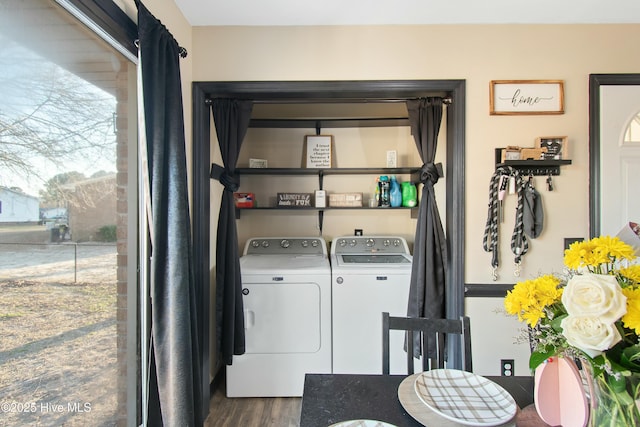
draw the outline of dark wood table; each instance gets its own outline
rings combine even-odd
[[[305,378],[301,412],[300,427],[326,427],[341,421],[360,419],[373,419],[386,422],[399,427],[418,427],[423,426],[406,412],[398,398],[398,388],[400,384],[406,377],[401,375],[366,375],[344,374],[307,374]],[[523,408],[533,402],[533,377],[486,377],[505,388],[514,398],[519,407]]]

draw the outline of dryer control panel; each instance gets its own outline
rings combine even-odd
[[[326,243],[323,239],[316,237],[297,237],[293,238],[287,237],[277,238],[269,237],[267,238],[251,238],[246,243],[244,251],[244,255],[327,255]]]
[[[377,253],[384,254],[410,254],[405,238],[397,236],[346,236],[335,238],[332,243],[331,254]]]

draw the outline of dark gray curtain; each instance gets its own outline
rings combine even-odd
[[[140,155],[146,159],[148,178],[148,216],[151,246],[149,288],[151,303],[151,367],[149,417],[150,425],[187,426],[202,425],[201,364],[199,360],[198,324],[191,252],[191,240],[182,98],[179,62],[181,49],[171,34],[140,2],[136,2],[138,9],[138,19],[140,67],[142,80],[144,123],[141,127],[142,141],[146,140],[146,152]]]
[[[233,194],[239,187],[239,178],[235,173],[238,156],[244,137],[248,128],[253,104],[249,101],[229,99],[214,99],[212,103],[212,111],[224,167],[212,164],[211,178],[217,179],[224,187],[220,209],[217,232],[216,253],[216,320],[218,348],[221,353],[223,363],[231,366],[233,355],[244,355],[245,349],[244,317],[236,222]]]
[[[411,130],[423,163],[419,181],[423,184],[419,206],[416,232],[414,242],[413,261],[410,286],[410,294],[407,313],[408,317],[445,318],[445,293],[446,247],[445,237],[434,194],[434,186],[443,175],[441,164],[434,164],[438,136],[443,114],[442,98],[427,98],[407,101],[407,105]],[[419,351],[419,343],[414,343],[414,352]]]

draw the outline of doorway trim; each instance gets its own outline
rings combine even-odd
[[[589,163],[590,171],[589,216],[590,220],[589,231],[591,238],[599,236],[601,232],[600,226],[601,218],[601,181],[600,158],[601,142],[600,133],[601,129],[600,110],[600,87],[604,85],[640,85],[640,74],[591,74],[589,77]]]
[[[458,318],[464,314],[465,198],[465,123],[466,99],[465,80],[387,80],[381,81],[274,81],[252,82],[193,82],[192,87],[193,116],[192,178],[193,186],[193,254],[195,270],[196,293],[200,295],[198,308],[201,344],[203,403],[203,413],[206,418],[209,408],[210,332],[209,328],[211,267],[210,262],[210,193],[211,135],[212,126],[210,109],[207,100],[219,97],[257,100],[276,100],[297,99],[346,101],[350,99],[397,99],[433,96],[445,96],[451,99],[451,103],[447,108],[447,161],[446,194],[451,195],[446,202],[446,232],[449,264],[447,272],[446,295],[446,315],[450,318]],[[453,357],[463,351],[453,343],[449,349]]]

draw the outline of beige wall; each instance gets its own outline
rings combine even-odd
[[[631,73],[640,71],[640,57],[633,54],[640,31],[640,25],[434,25],[430,26],[296,27],[193,27],[193,79],[198,81],[271,80],[342,80],[465,79],[467,92],[466,149],[466,242],[465,281],[469,283],[491,283],[490,256],[481,249],[486,216],[488,183],[494,169],[494,148],[508,145],[533,146],[536,136],[568,135],[572,165],[562,167],[561,176],[554,178],[554,192],[546,191],[543,177],[536,178],[535,183],[542,195],[545,209],[545,228],[541,236],[531,242],[530,252],[524,258],[521,278],[532,277],[542,271],[561,271],[564,237],[588,237],[588,75],[594,73]],[[496,311],[501,309],[501,299],[476,299],[467,300],[467,310],[474,318],[474,364],[479,373],[497,373],[500,358],[516,358],[516,373],[526,373],[526,345],[512,346],[519,325]],[[489,116],[489,81],[500,79],[559,79],[565,81],[565,114],[548,116]],[[507,221],[501,226],[501,264],[498,283],[515,283],[509,243],[513,222],[513,199],[506,202]],[[405,233],[401,219],[372,220],[380,233]],[[493,331],[501,325],[506,329],[503,335],[492,333],[492,340],[486,339],[486,331]],[[296,217],[289,225],[314,231]],[[260,232],[250,227],[248,234]]]
[[[465,281],[469,283],[491,283],[490,256],[481,249],[486,215],[488,182],[494,169],[494,148],[509,145],[532,146],[538,136],[568,135],[572,165],[562,167],[561,176],[554,178],[555,191],[547,193],[541,176],[535,182],[542,195],[545,208],[545,228],[543,234],[531,243],[529,254],[525,255],[521,277],[531,277],[542,271],[562,270],[563,237],[588,237],[588,75],[594,73],[631,73],[640,71],[640,57],[633,54],[640,31],[640,25],[468,25],[322,27],[190,27],[172,2],[148,0],[146,5],[170,30],[190,55],[182,64],[187,140],[191,140],[191,118],[190,81],[291,80],[350,80],[465,79],[467,92],[466,143],[466,242]],[[550,116],[489,116],[489,81],[500,79],[559,79],[565,81],[565,114]],[[516,358],[516,374],[526,373],[526,353],[521,345],[512,350],[516,324],[495,311],[501,307],[500,301],[476,299],[467,303],[474,318],[474,365],[479,373],[497,373],[499,358]],[[499,283],[515,282],[508,243],[513,223],[511,214],[501,229],[501,263]],[[369,219],[380,233],[395,233],[403,219],[381,221]],[[215,229],[220,188],[212,184],[212,233]],[[495,325],[505,325],[504,340],[496,340]],[[505,212],[513,213],[513,203],[508,199]],[[212,160],[219,160],[218,148],[213,148]],[[486,340],[486,331],[492,331],[492,340]],[[310,228],[304,219],[300,230]],[[375,145],[373,149],[384,150],[385,146]],[[336,225],[334,233],[343,231]]]
[[[555,191],[548,193],[544,187],[544,178],[536,178],[535,183],[542,194],[546,212],[544,233],[533,242],[523,264],[522,277],[534,276],[541,270],[560,270],[564,237],[586,237],[588,233],[588,77],[590,73],[625,73],[640,70],[640,58],[631,54],[640,31],[640,25],[437,25],[433,26],[293,27],[194,27],[193,32],[193,78],[199,81],[231,80],[316,80],[465,79],[467,84],[466,159],[466,283],[491,283],[490,256],[483,251],[481,245],[486,215],[488,182],[493,170],[494,148],[509,145],[533,146],[536,136],[568,135],[572,165],[562,168],[561,176],[554,179]],[[560,79],[565,81],[565,114],[549,116],[489,116],[489,81],[497,79]],[[512,226],[511,215],[502,227],[500,282],[511,283],[515,281],[508,244]],[[507,200],[506,213],[512,212],[513,206]],[[390,228],[381,232],[393,232],[394,223]]]

